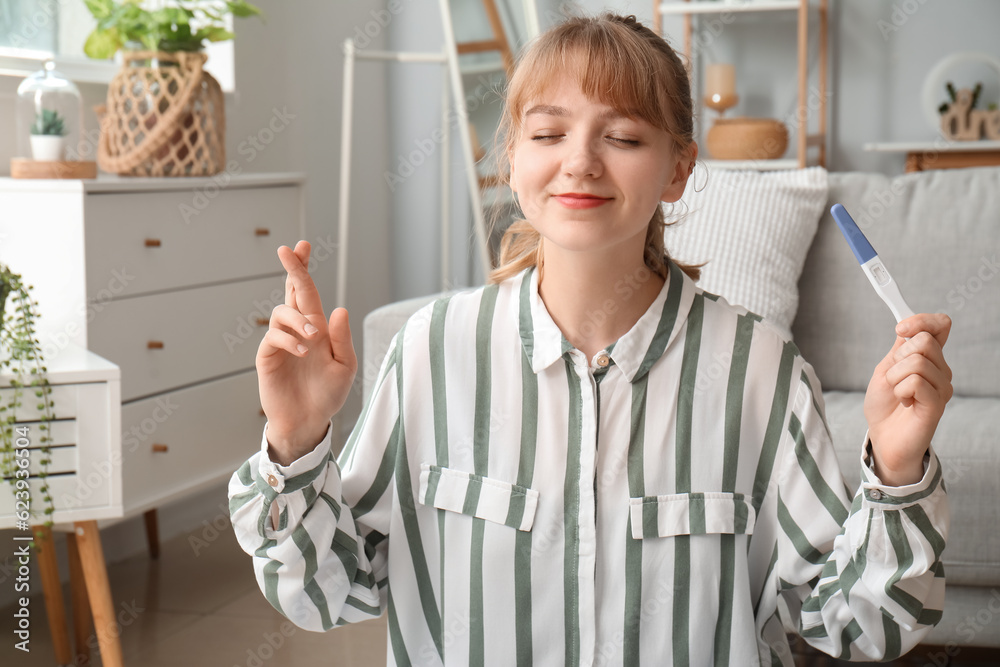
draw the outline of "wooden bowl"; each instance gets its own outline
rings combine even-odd
[[[706,139],[706,147],[711,157],[722,160],[766,160],[778,158],[785,154],[788,144],[788,131],[784,124],[774,119],[741,117],[717,119],[708,132]]]

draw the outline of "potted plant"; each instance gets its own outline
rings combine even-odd
[[[235,35],[226,28],[226,17],[230,14],[235,17],[262,16],[260,9],[242,0],[226,0],[221,4],[194,1],[178,2],[173,6],[151,11],[143,8],[139,0],[124,0],[120,3],[110,0],[83,0],[98,23],[88,38],[83,49],[87,56],[97,59],[108,59],[131,43],[138,44],[148,51],[173,52],[197,52],[203,49],[205,41],[216,42],[232,39]]]
[[[261,16],[260,9],[244,0],[225,0],[209,2],[180,0],[171,6],[153,10],[144,9],[139,0],[83,0],[98,22],[83,46],[85,53],[92,58],[109,58],[122,50],[124,65],[109,86],[106,106],[98,111],[102,128],[97,161],[105,171],[126,175],[149,176],[205,176],[219,173],[225,167],[224,105],[220,84],[202,68],[208,56],[202,51],[205,43],[229,40],[235,37],[225,23],[229,17]]]
[[[39,471],[41,503],[37,503],[38,497],[34,496],[33,511],[39,504],[44,507],[45,525],[51,528],[54,506],[47,479],[50,461],[50,445],[52,440],[48,425],[54,418],[51,388],[47,379],[39,342],[35,337],[36,306],[29,293],[31,286],[23,283],[21,277],[0,262],[0,369],[9,368],[13,376],[10,383],[12,389],[0,395],[0,474],[11,486],[16,498],[26,498],[29,481],[27,471],[20,462],[28,459],[16,457],[15,452],[19,434],[15,428],[17,408],[21,406],[25,389],[33,388],[37,402],[41,435],[37,441],[40,446]],[[13,309],[12,313],[6,313],[6,305],[9,298]]]
[[[30,129],[31,137],[30,137],[33,159],[40,161],[58,161],[63,159],[65,148],[65,136],[67,132],[63,118],[57,111],[43,108],[36,116],[35,120]]]

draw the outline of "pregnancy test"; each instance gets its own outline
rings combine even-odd
[[[898,322],[915,314],[903,298],[896,283],[867,239],[844,207],[838,203],[831,206],[831,213],[873,287],[890,309]]]

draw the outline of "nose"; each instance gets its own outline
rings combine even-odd
[[[563,161],[563,168],[566,175],[575,178],[598,178],[602,174],[603,168],[600,157],[590,138],[581,136],[566,142],[567,151]]]

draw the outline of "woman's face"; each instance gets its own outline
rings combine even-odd
[[[549,242],[570,251],[596,251],[613,249],[623,243],[637,244],[640,258],[648,224],[660,201],[677,201],[682,194],[693,156],[676,157],[670,135],[640,119],[625,117],[603,103],[587,98],[573,77],[563,77],[540,98],[526,105],[522,131],[511,158],[511,184],[527,221]]]

